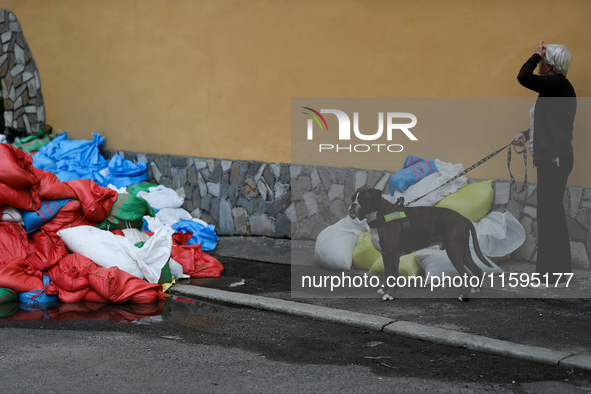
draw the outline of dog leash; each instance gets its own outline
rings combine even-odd
[[[492,158],[508,147],[507,160],[507,164],[511,180],[511,184],[516,192],[519,193],[523,192],[526,188],[527,184],[527,150],[525,146],[522,151],[517,151],[517,147],[513,146],[516,154],[523,154],[524,159],[525,171],[524,181],[521,189],[517,190],[516,182],[512,174],[511,170],[511,166],[512,150],[511,151],[512,142],[507,145],[497,150],[463,171],[454,177],[450,179],[441,185],[421,196],[405,204],[407,206],[423,198],[434,191],[446,185],[469,172]]]

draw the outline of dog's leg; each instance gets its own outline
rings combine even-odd
[[[466,277],[469,279],[470,276],[464,264],[464,252],[459,250],[456,248],[446,248],[446,252],[450,260],[462,278]],[[469,283],[466,283],[463,293],[459,296],[458,300],[462,302],[468,301],[470,292],[469,287]],[[469,248],[467,248],[468,252],[469,254]]]
[[[382,298],[383,301],[388,301],[392,300],[395,292],[396,284],[396,279],[398,275],[399,264],[399,260],[400,256],[399,253],[388,254],[390,255],[382,254],[385,271],[385,285],[386,291]]]

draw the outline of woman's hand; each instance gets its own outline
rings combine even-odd
[[[545,54],[546,48],[543,44],[544,41],[540,41],[538,44],[537,49],[536,47],[535,53],[537,53],[543,58]]]
[[[512,144],[513,145],[522,146],[525,144],[526,140],[526,138],[523,132],[521,132],[513,139]]]

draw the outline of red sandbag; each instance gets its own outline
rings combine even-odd
[[[26,259],[34,268],[45,271],[56,265],[61,259],[68,255],[68,251],[65,245],[61,239],[56,233],[40,231],[35,231],[29,235],[29,243],[35,251]]]
[[[95,263],[88,258],[78,253],[73,253],[62,258],[57,264],[47,271],[48,276],[51,278],[53,283],[61,290],[67,291],[69,292],[78,291],[89,287],[88,274],[91,271],[100,268]]]
[[[99,295],[95,291],[91,289],[86,295],[83,300],[86,302],[94,303],[98,303],[103,304],[108,303],[110,302],[106,300]]]
[[[38,193],[41,199],[52,200],[73,199],[77,199],[77,196],[73,189],[65,183],[60,181],[54,173],[32,167],[32,170],[39,182]]]
[[[224,267],[217,259],[204,252],[199,244],[191,245],[172,246],[171,253],[171,258],[179,263],[183,266],[183,273],[190,276],[192,278],[215,278],[220,277]]]
[[[41,271],[36,270],[21,257],[15,257],[9,261],[4,263],[0,263],[0,287],[3,287],[11,289],[18,293],[23,293],[44,288]]]
[[[86,219],[96,222],[101,222],[105,220],[109,214],[113,205],[116,201],[118,197],[117,191],[106,187],[102,187],[92,180],[82,179],[75,180],[64,182],[73,189],[77,196],[77,199],[80,201],[82,210]]]
[[[64,303],[75,303],[82,302],[87,294],[91,291],[91,287],[87,287],[80,290],[74,291],[66,291],[59,288],[58,296],[59,300]]]
[[[24,259],[34,252],[34,250],[29,244],[26,232],[25,231],[22,226],[14,222],[0,221],[0,264],[7,262],[16,256]]]
[[[164,307],[164,302],[149,304],[128,304],[130,303],[113,305],[108,304],[99,309],[95,310],[91,313],[91,318],[96,319],[102,319],[117,322],[130,322],[151,316],[158,316],[162,315]]]
[[[46,232],[52,232],[56,233],[63,228],[74,227],[84,225],[88,225],[96,227],[97,223],[88,220],[84,218],[84,215],[81,210],[81,205],[79,201],[73,200],[66,203],[54,217],[39,229]]]
[[[172,234],[172,237],[173,245],[177,245],[179,246],[186,245],[188,241],[192,238],[193,234],[193,232],[188,232],[184,233],[179,231]],[[153,236],[154,232],[146,231],[143,232],[150,236]]]
[[[152,290],[158,290],[163,296],[161,284],[149,283],[114,266],[104,269],[89,272],[89,280],[91,288],[101,297],[111,303],[117,304],[132,300],[133,296],[145,291]],[[135,300],[138,302],[152,300],[152,297],[142,297],[136,296]]]
[[[2,166],[0,173],[0,182],[5,184],[14,189],[21,190],[34,185],[38,182],[32,171],[32,157],[27,153],[8,144],[0,144],[0,162]]]
[[[0,204],[10,206],[29,211],[36,211],[41,204],[41,200],[36,192],[32,192],[28,189],[17,190],[3,183],[0,183]]]

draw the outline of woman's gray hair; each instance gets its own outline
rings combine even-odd
[[[546,51],[543,60],[545,64],[549,64],[553,66],[553,70],[555,74],[563,74],[565,77],[570,67],[571,61],[571,54],[567,47],[563,45],[553,44],[547,44],[546,47]]]

